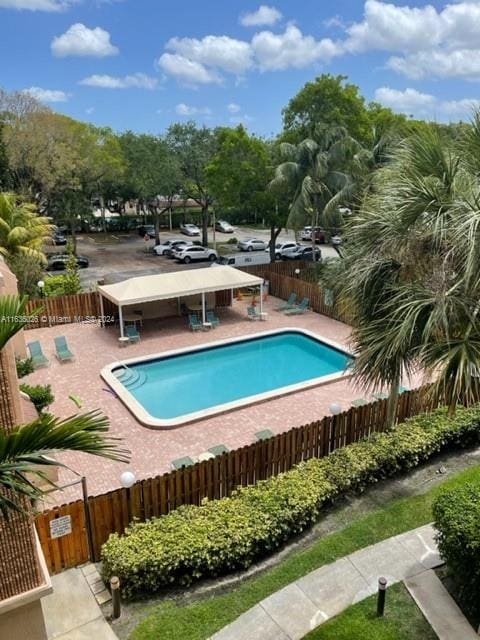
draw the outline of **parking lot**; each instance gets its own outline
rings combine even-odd
[[[184,265],[166,257],[158,256],[153,252],[154,240],[146,241],[135,232],[127,233],[108,234],[98,233],[77,235],[77,253],[88,258],[90,265],[87,269],[80,270],[81,284],[86,288],[93,286],[100,280],[109,283],[117,282],[131,277],[173,271],[181,269],[192,269],[208,267],[209,262],[201,262]],[[269,241],[270,234],[268,229],[254,229],[246,227],[236,229],[234,234],[225,234],[216,232],[215,237],[217,248],[222,253],[232,253],[237,250],[235,245],[226,245],[227,241],[233,236],[239,240],[254,237]],[[177,231],[172,232],[162,230],[160,234],[161,243],[168,239],[185,239],[198,241],[200,238],[188,238]],[[332,246],[321,245],[322,257],[337,257],[336,250]],[[294,233],[290,231],[283,231],[277,241],[294,240]],[[209,228],[209,244],[213,246],[213,232]],[[61,252],[63,247],[55,247],[52,251]]]

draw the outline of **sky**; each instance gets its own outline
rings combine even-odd
[[[444,122],[468,119],[473,107],[480,105],[480,0],[391,2],[375,0],[281,0],[265,4],[248,0],[0,0],[0,88],[27,91],[55,110],[84,121],[114,129],[161,133],[173,122],[192,120],[208,126],[245,124],[250,131],[268,137],[282,130],[281,110],[303,85],[323,73],[340,74],[359,86],[367,101],[376,100],[400,113]]]

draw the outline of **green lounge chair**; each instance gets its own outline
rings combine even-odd
[[[44,366],[48,365],[48,360],[45,355],[44,355],[39,341],[35,341],[27,344],[27,348],[28,347],[31,358],[35,367]]]
[[[203,325],[196,314],[189,314],[189,326],[192,331],[201,330],[203,329]]]
[[[295,308],[296,298],[297,300],[297,294],[295,293],[291,293],[287,301],[279,305],[275,310],[278,311],[285,311],[290,309]]]
[[[251,320],[259,320],[261,317],[260,313],[258,313],[256,307],[250,305],[247,309],[248,318]]]
[[[172,466],[175,470],[179,470],[185,467],[186,467],[194,465],[194,462],[190,457],[186,456],[178,459],[176,459],[171,462]]]
[[[284,313],[286,314],[284,315],[297,315],[305,313],[308,309],[310,302],[309,298],[304,298],[300,303],[300,304],[291,309],[287,309]]]
[[[379,393],[374,393],[373,396],[376,400],[385,400],[389,398],[389,394],[385,392],[377,392]]]
[[[215,327],[219,326],[220,322],[219,318],[217,317],[213,311],[207,311],[206,316],[206,321],[211,324],[212,327]]]
[[[359,398],[354,400],[351,402],[352,407],[358,408],[359,407],[364,406],[368,404],[366,400],[363,398]]]
[[[274,437],[274,433],[269,429],[266,429],[255,433],[255,436],[259,442],[260,441],[267,440],[273,437]]]
[[[61,361],[67,361],[73,359],[74,357],[73,353],[69,349],[65,336],[59,336],[54,338],[56,353],[57,358]]]
[[[129,340],[129,342],[138,342],[140,339],[140,335],[138,331],[134,325],[129,325],[125,326],[125,333]]]
[[[208,452],[212,453],[214,456],[218,456],[229,452],[229,449],[223,444],[219,444],[208,449]]]

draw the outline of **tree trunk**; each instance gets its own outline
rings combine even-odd
[[[277,228],[275,224],[271,224],[270,229],[270,247],[269,245],[270,253],[270,263],[274,263],[276,258],[275,257],[276,251],[275,244],[276,246],[276,241],[281,231],[281,227]]]
[[[76,256],[77,252],[77,248],[76,228],[76,221],[75,217],[70,219],[70,224],[72,239],[73,252]]]
[[[103,195],[100,195],[100,207],[102,223],[102,232],[106,234],[106,229],[105,208],[105,204]]]
[[[202,244],[204,247],[208,247],[208,234],[209,212],[209,205],[207,201],[206,203],[202,205],[202,213],[201,211],[202,219]]]
[[[154,218],[155,241],[155,245],[161,244],[160,243],[160,222],[158,208],[159,207],[155,206],[152,211]]]
[[[388,400],[387,411],[387,415],[386,424],[388,430],[394,427],[396,421],[398,404],[399,394],[400,377],[400,372],[398,372],[391,386],[390,392]]]

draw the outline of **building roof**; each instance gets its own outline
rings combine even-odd
[[[257,286],[263,282],[263,278],[258,277],[228,266],[214,266],[214,267],[135,277],[115,284],[99,286],[98,291],[105,297],[117,305],[121,306],[158,300],[176,298],[198,294],[253,286]]]

